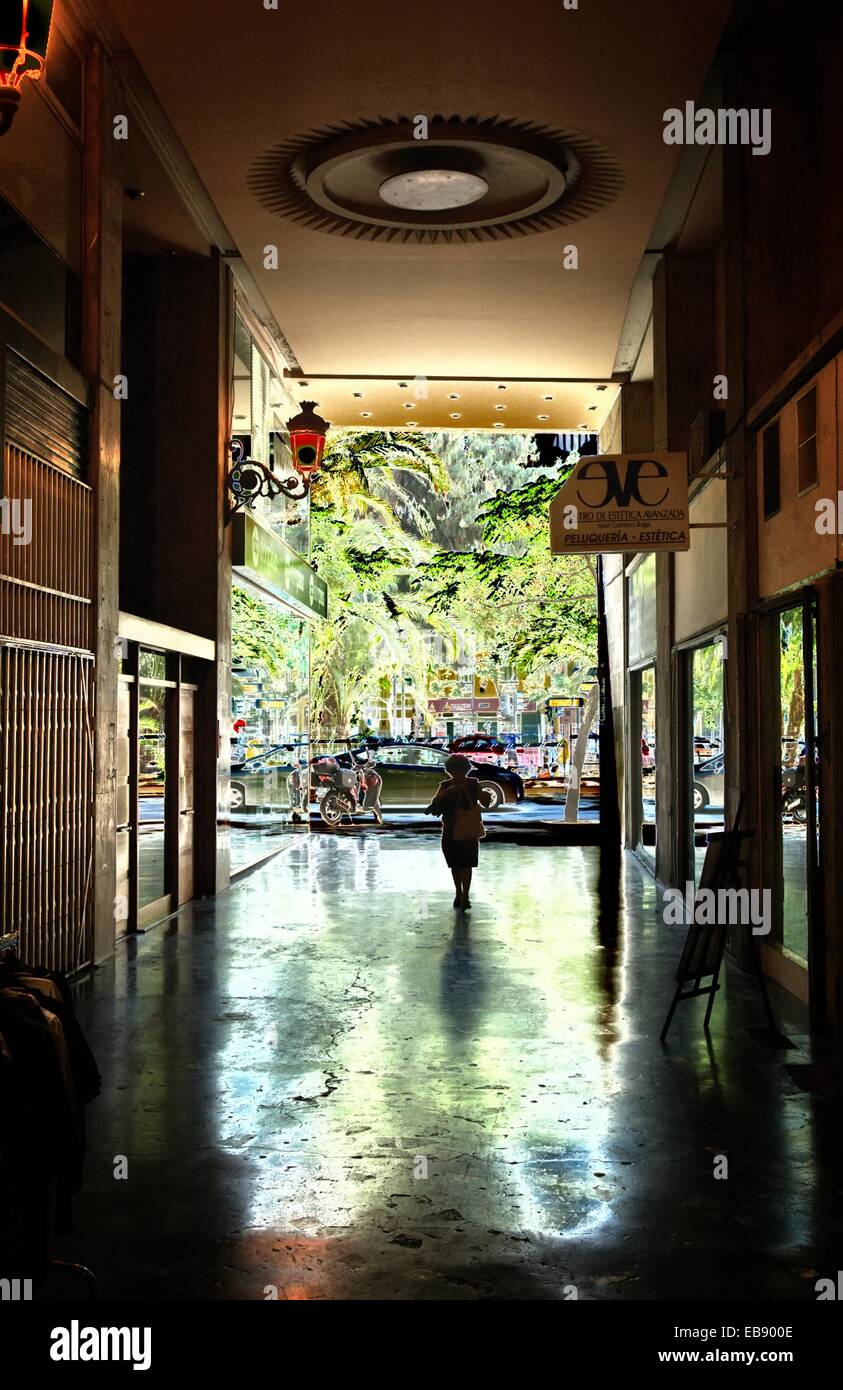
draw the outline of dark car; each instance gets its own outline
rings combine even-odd
[[[239,811],[248,806],[269,810],[285,810],[290,805],[286,778],[299,765],[300,751],[288,745],[278,745],[269,748],[260,754],[232,764],[229,788],[229,806],[232,811]]]
[[[441,782],[447,777],[444,765],[451,754],[448,750],[429,744],[388,743],[381,741],[378,747],[372,751],[378,772],[383,780],[382,805],[398,807],[427,806]],[[494,810],[505,803],[512,804],[522,801],[524,794],[523,782],[517,774],[489,763],[483,763],[474,767],[470,775],[476,777],[487,794],[487,809]],[[339,760],[350,759],[350,754],[342,754]]]
[[[693,805],[695,811],[702,811],[710,806],[722,810],[724,803],[725,760],[723,755],[718,755],[700,763],[693,771]]]
[[[368,748],[383,781],[382,802],[383,807],[402,807],[427,806],[441,782],[447,777],[443,764],[451,755],[448,749],[394,740],[379,739],[376,747]],[[299,764],[297,751],[287,746],[278,746],[232,767],[228,802],[233,812],[248,806],[268,810],[286,810],[291,805],[287,778]],[[494,810],[504,803],[515,804],[524,798],[523,782],[517,774],[494,765],[484,763],[475,767],[470,775],[476,776],[487,793],[487,810]],[[339,751],[332,745],[331,753],[342,766],[351,766],[352,750]]]

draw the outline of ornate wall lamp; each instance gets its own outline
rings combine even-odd
[[[5,134],[10,128],[21,101],[20,87],[24,79],[38,80],[44,72],[54,0],[4,0],[0,12],[0,135]]]
[[[280,479],[265,464],[244,457],[243,444],[238,440],[233,440],[229,446],[232,463],[227,479],[227,486],[232,498],[228,519],[245,506],[253,510],[259,496],[271,499],[282,494],[298,501],[308,495],[313,480],[320,470],[329,423],[315,413],[315,402],[303,402],[301,413],[287,421],[293,465],[297,476]]]

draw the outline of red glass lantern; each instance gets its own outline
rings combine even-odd
[[[316,402],[302,402],[302,408],[299,414],[287,421],[293,464],[296,470],[305,481],[310,480],[320,470],[329,423],[315,413]]]
[[[21,99],[20,88],[24,77],[35,81],[42,75],[45,65],[54,0],[3,0],[0,16],[0,136],[10,128]]]

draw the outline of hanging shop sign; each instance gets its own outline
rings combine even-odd
[[[232,566],[234,573],[248,581],[251,587],[282,602],[304,617],[327,617],[327,584],[305,560],[279,537],[258,522],[251,514],[240,512],[232,520]]]
[[[555,554],[678,551],[690,549],[687,456],[678,452],[608,455],[581,459],[549,506],[551,552]]]

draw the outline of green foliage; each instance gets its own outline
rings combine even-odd
[[[720,728],[724,697],[723,686],[723,667],[721,659],[721,647],[719,643],[714,643],[694,650],[693,655],[693,697],[694,713],[701,716],[703,728],[716,731]]]
[[[526,674],[555,663],[591,657],[596,649],[597,629],[595,571],[589,556],[552,557],[549,546],[548,507],[569,472],[567,468],[550,477],[542,476],[509,491],[499,490],[480,507],[477,518],[483,532],[480,549],[440,553],[420,567],[414,588],[427,599],[431,611],[463,622],[473,612],[492,666],[515,667]]]
[[[531,442],[524,436],[450,433],[428,436],[406,431],[336,432],[329,436],[324,463],[311,492],[311,560],[329,587],[329,617],[311,629],[312,705],[322,728],[342,737],[350,731],[361,704],[390,690],[392,674],[405,672],[420,708],[440,684],[431,669],[431,629],[445,638],[451,661],[476,657],[477,674],[498,678],[515,666],[530,697],[540,697],[555,670],[572,679],[572,671],[593,664],[596,641],[596,599],[593,567],[588,557],[552,557],[549,551],[547,510],[567,471],[523,479]],[[284,668],[284,653],[295,645],[296,621],[241,590],[234,590],[234,662],[266,668],[271,676]]]
[[[287,615],[283,611],[245,590],[235,586],[232,592],[232,665],[237,666],[264,668],[272,679],[277,678],[290,666],[290,654],[299,637],[300,621]]]
[[[325,468],[314,491],[311,526],[313,560],[330,589],[329,619],[314,629],[312,648],[313,704],[321,724],[339,737],[348,733],[361,703],[379,695],[382,681],[399,668],[407,671],[417,692],[425,692],[427,682],[426,611],[415,595],[407,591],[405,579],[430,553],[430,546],[421,537],[430,526],[416,496],[407,488],[410,478],[421,480],[426,495],[438,495],[449,483],[440,459],[423,436],[399,431],[368,433],[340,432],[329,440]]]
[[[414,475],[423,481],[425,489],[435,494],[446,491],[449,484],[448,475],[441,460],[424,435],[409,431],[359,431],[339,430],[328,436],[321,473],[315,479],[311,496],[316,508],[333,512],[338,520],[348,522],[358,519],[377,518],[388,528],[402,527],[423,534],[426,524],[425,517],[412,490],[407,486],[408,478]]]

